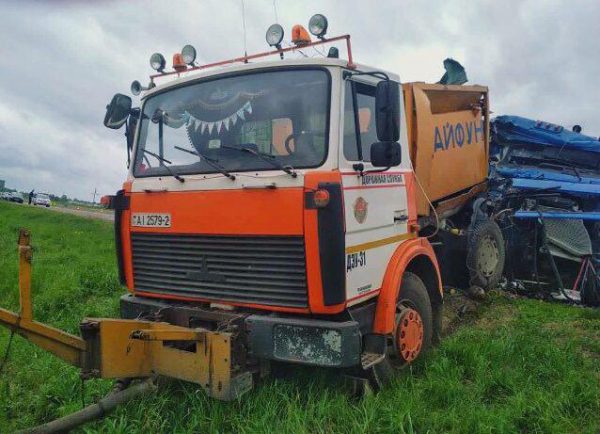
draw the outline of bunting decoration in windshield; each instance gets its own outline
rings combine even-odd
[[[192,129],[197,133],[203,134],[207,133],[210,134],[213,132],[219,133],[224,129],[228,131],[230,127],[234,126],[240,118],[244,122],[247,113],[252,114],[252,106],[250,101],[247,101],[242,107],[232,114],[221,119],[210,121],[199,119],[188,113],[187,125],[188,129]]]
[[[218,134],[231,128],[240,120],[245,121],[247,114],[253,113],[252,101],[255,97],[260,96],[263,92],[256,93],[240,92],[230,98],[230,92],[224,91],[218,89],[210,94],[207,101],[200,98],[179,108],[168,111],[157,109],[153,118],[156,123],[161,118],[165,125],[176,129],[185,125],[189,134]]]

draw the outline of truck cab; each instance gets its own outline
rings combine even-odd
[[[150,317],[187,327],[238,327],[241,365],[274,361],[373,370],[391,357],[397,368],[416,359],[439,334],[442,296],[440,275],[435,254],[427,239],[418,236],[414,178],[410,162],[406,122],[398,75],[335,58],[306,58],[256,63],[243,63],[217,68],[179,68],[167,77],[158,73],[142,98],[139,110],[132,110],[124,95],[116,95],[107,111],[106,126],[121,127],[123,107],[132,117],[127,124],[131,155],[128,177],[120,191],[109,200],[115,212],[115,231],[120,277],[130,292],[121,299],[122,318]],[[400,300],[403,284],[409,299]]]

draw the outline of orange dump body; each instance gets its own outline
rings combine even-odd
[[[425,192],[440,214],[447,216],[457,211],[478,192],[485,190],[485,182],[488,175],[489,131],[488,88],[481,86],[471,86],[416,83],[405,83],[403,87],[411,158],[415,172]],[[431,211],[430,207],[420,188],[416,188],[418,216],[428,216]]]

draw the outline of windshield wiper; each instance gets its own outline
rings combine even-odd
[[[213,168],[233,181],[237,178],[232,174],[211,159],[204,155],[194,150],[186,149],[178,146],[174,146],[175,149],[197,156],[205,161],[209,165]]]
[[[242,146],[238,147],[226,145],[221,145],[221,148],[236,150],[241,152],[245,152],[251,154],[268,163],[272,166],[283,171],[288,174],[294,178],[296,178],[297,174],[291,166],[285,166],[276,160],[275,156],[257,151],[247,147]]]
[[[168,166],[164,164],[165,169],[169,172],[169,174],[182,183],[185,182],[185,179],[179,175]],[[154,157],[160,161],[168,164],[172,164],[172,162],[160,156],[159,155],[145,149],[143,149],[143,152],[148,154]]]

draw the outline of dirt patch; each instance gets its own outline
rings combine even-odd
[[[514,319],[514,316],[509,314],[509,306],[504,303],[498,302],[504,299],[508,299],[512,300],[519,297],[512,294],[508,294],[502,291],[492,290],[482,296],[474,298],[465,291],[453,288],[446,288],[444,296],[442,336],[447,336],[453,333],[460,327],[464,325],[477,325],[478,328],[490,330],[495,329],[502,324],[506,324]]]
[[[47,208],[48,210],[70,214],[75,215],[82,217],[110,221],[114,221],[114,212],[107,210],[100,210],[78,209],[74,208],[54,207],[50,207],[52,208]]]
[[[453,333],[460,326],[471,323],[477,319],[485,306],[485,302],[473,300],[462,291],[454,288],[445,289],[442,322],[442,336],[447,336]]]

